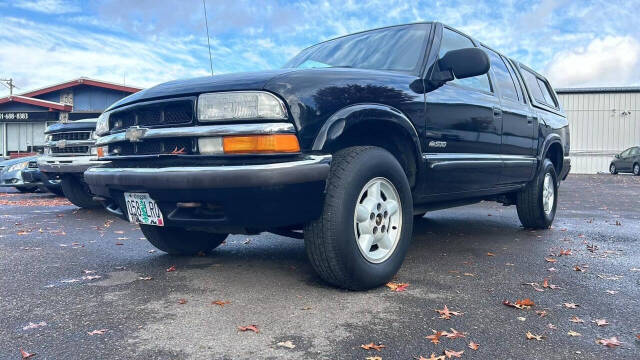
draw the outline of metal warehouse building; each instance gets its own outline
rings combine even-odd
[[[556,89],[559,99],[564,110],[567,114],[570,126],[571,143],[572,173],[583,174],[593,174],[601,172],[608,172],[609,165],[614,155],[630,147],[640,145],[640,87],[621,87],[617,88],[590,88]]]
[[[0,98],[0,155],[4,157],[24,153],[41,152],[44,141],[44,132],[47,125],[60,121],[70,121],[97,117],[105,109],[113,103],[124,97],[141,90],[137,88],[82,77],[77,79],[16,95]]]

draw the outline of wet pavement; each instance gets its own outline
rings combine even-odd
[[[20,359],[20,349],[37,354],[33,359],[122,359],[143,358],[166,359],[237,359],[260,358],[287,359],[363,359],[376,356],[386,359],[409,359],[442,355],[445,349],[464,352],[461,359],[640,359],[640,303],[640,177],[603,175],[591,176],[571,175],[560,189],[559,210],[552,230],[528,231],[521,229],[515,209],[490,202],[430,213],[415,223],[413,244],[396,280],[410,285],[401,293],[385,287],[365,292],[342,291],[325,285],[314,273],[307,260],[302,241],[275,235],[232,236],[208,257],[172,257],[151,248],[137,228],[100,210],[82,210],[48,194],[0,193],[0,359]],[[466,335],[458,338],[441,337],[435,345],[424,336],[453,329]],[[513,302],[529,298],[536,304],[527,310],[503,306],[504,299]],[[461,314],[443,320],[435,310],[446,307]],[[616,337],[622,344],[612,349],[595,341]],[[380,351],[361,349],[361,344],[384,344]],[[239,326],[256,325],[259,333],[238,331]],[[541,336],[541,340],[527,339],[526,332]],[[468,347],[470,341],[480,344],[476,351]],[[608,324],[600,327],[595,321],[604,319]]]

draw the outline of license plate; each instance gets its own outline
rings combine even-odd
[[[146,193],[124,193],[125,202],[127,207],[129,219],[132,223],[149,225],[164,226],[163,216],[156,202]]]

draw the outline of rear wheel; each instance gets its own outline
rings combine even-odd
[[[639,163],[635,163],[633,166],[633,174],[636,176],[640,176],[640,165]]]
[[[528,184],[525,188],[517,194],[517,210],[518,216],[522,224],[525,228],[538,229],[545,229],[550,227],[555,217],[557,202],[557,177],[555,169],[552,162],[548,159],[544,159],[540,172],[533,181]]]
[[[615,164],[612,163],[610,166],[610,173],[614,175],[618,174],[618,172]]]
[[[413,223],[411,191],[404,170],[392,154],[381,148],[368,146],[349,147],[336,153],[333,158],[327,186],[327,191],[322,216],[304,227],[305,245],[308,256],[312,265],[321,278],[333,285],[354,290],[368,289],[379,286],[387,282],[396,274],[404,259],[411,239]]]
[[[73,204],[81,208],[97,208],[102,207],[100,203],[93,200],[93,196],[90,192],[88,186],[77,177],[75,176],[65,176],[61,182],[62,191],[65,197]]]
[[[181,228],[169,227],[163,227],[147,225],[140,225],[140,229],[150,243],[157,248],[171,255],[195,255],[201,252],[207,253],[210,252],[222,243],[227,238],[228,234],[219,234],[200,231],[194,231]]]

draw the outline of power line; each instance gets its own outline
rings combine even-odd
[[[17,86],[13,84],[13,79],[11,78],[7,79],[0,79],[0,83],[1,83],[8,88],[9,88],[10,92],[10,95],[8,96],[12,96],[13,94],[13,90],[14,88],[18,88]]]
[[[204,13],[206,29],[207,34],[208,48],[209,52],[210,64],[211,76],[215,75],[214,74],[213,71],[212,60],[211,49],[209,32],[208,25],[207,14],[205,0],[202,0],[203,2]]]

